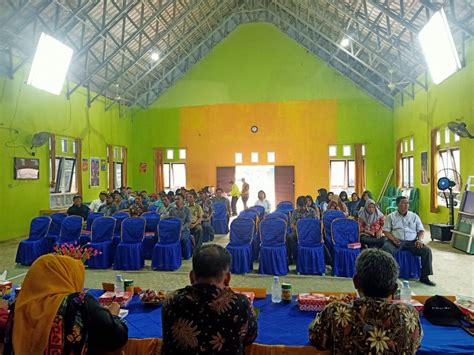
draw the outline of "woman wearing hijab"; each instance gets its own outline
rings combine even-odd
[[[375,247],[380,248],[384,245],[385,237],[383,236],[384,216],[378,208],[376,204],[372,199],[368,199],[363,209],[359,211],[358,218],[359,216],[360,232],[360,243],[370,248]]]
[[[351,194],[351,201],[348,202],[347,205],[349,211],[349,215],[353,217],[358,217],[358,210],[359,198],[356,192],[355,192]]]
[[[318,191],[318,195],[316,199],[316,203],[317,205],[320,209],[323,214],[326,211],[328,202],[329,202],[327,189],[321,188]]]
[[[116,302],[107,308],[101,306],[95,298],[83,292],[85,268],[82,262],[71,257],[62,255],[46,254],[35,261],[29,270],[23,282],[21,291],[15,303],[12,334],[13,352],[17,355],[70,354],[80,354],[85,353],[94,354],[115,351],[124,346],[128,339],[128,327],[118,318],[119,306]]]
[[[366,201],[370,199],[373,200],[372,195],[370,191],[367,190],[363,192],[360,198],[359,202],[357,206],[357,211],[359,211],[365,207],[366,203]]]
[[[349,215],[348,209],[345,203],[343,202],[342,201],[338,195],[334,194],[331,198],[331,201],[336,203],[337,205],[337,209],[343,212],[346,217]]]
[[[313,199],[311,195],[308,195],[304,198],[306,198],[306,205],[308,209],[310,208],[314,210],[315,210],[316,217],[319,219],[321,218],[321,213],[319,207],[315,204]]]
[[[348,196],[346,191],[341,191],[339,195],[339,197],[343,203],[347,204],[349,201]]]

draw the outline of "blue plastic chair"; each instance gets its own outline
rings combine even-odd
[[[253,206],[248,209],[251,209],[255,210],[257,211],[259,215],[259,219],[263,219],[263,218],[265,215],[265,208],[262,206]]]
[[[91,240],[91,230],[94,220],[100,217],[104,217],[104,214],[100,212],[92,212],[91,214],[90,212],[86,220],[86,229],[82,230],[79,242],[80,245],[84,245],[90,242]]]
[[[59,237],[54,245],[71,244],[78,244],[82,229],[83,220],[82,217],[73,215],[74,216],[69,216],[64,219],[61,224],[61,228]]]
[[[359,242],[359,224],[353,219],[342,218],[333,220],[331,227],[331,233],[334,245],[333,270],[333,276],[353,277],[355,273],[355,266],[356,260],[360,252],[360,248],[356,249],[348,249],[347,244]]]
[[[302,274],[321,275],[325,273],[325,267],[324,250],[321,227],[321,222],[319,219],[309,218],[305,218],[297,221],[297,230],[296,230],[298,241],[296,271]]]
[[[421,274],[421,258],[413,254],[407,250],[399,250],[394,253],[394,257],[398,263],[400,268],[399,276],[403,279],[419,279]]]
[[[143,249],[144,258],[148,260],[152,260],[153,249],[158,240],[158,225],[160,221],[160,215],[154,212],[146,212],[141,215],[141,217],[145,218],[146,222],[145,233],[144,238],[142,243]]]
[[[94,219],[91,229],[91,242],[87,246],[99,251],[101,253],[96,256],[92,256],[86,263],[90,268],[101,269],[106,269],[112,267],[112,260],[111,256],[112,252],[112,242],[116,221],[114,217],[101,217]]]
[[[223,202],[217,202],[213,203],[213,224],[214,232],[217,234],[226,234],[230,231],[228,226],[229,222],[227,214],[227,208],[225,203]]]
[[[145,231],[146,220],[141,217],[126,218],[122,223],[121,240],[116,249],[114,263],[114,269],[119,270],[138,270],[144,268],[144,261],[142,243]]]
[[[121,232],[122,224],[124,220],[130,217],[130,214],[127,212],[117,212],[112,215],[112,217],[116,219],[115,229],[114,232],[114,236],[112,240],[112,249],[111,260],[113,261],[115,257],[115,252],[117,247],[120,242],[121,238]]]
[[[154,246],[151,265],[153,270],[172,271],[179,269],[182,263],[182,255],[180,239],[181,227],[181,220],[177,218],[166,218],[159,221],[159,234],[158,243]]]
[[[159,207],[153,204],[152,204],[148,206],[148,212],[151,212],[156,213],[156,212],[158,208]]]
[[[255,224],[254,235],[252,241],[251,247],[252,255],[252,259],[253,261],[257,261],[259,260],[260,250],[260,246],[261,242],[259,233],[258,232],[259,224],[260,220],[258,212],[256,209],[248,209],[246,210],[245,210],[240,213],[238,218],[246,218],[251,219],[254,223]]]
[[[294,209],[294,207],[293,202],[289,201],[280,201],[282,202],[278,203],[276,209],[279,210],[288,210],[293,211]]]
[[[252,219],[239,217],[232,221],[230,228],[230,241],[226,248],[232,256],[231,272],[237,274],[244,274],[252,271],[253,266],[252,251],[252,241],[255,233],[256,227],[255,223]]]
[[[281,219],[271,219],[267,220],[263,220],[260,224],[260,232],[261,244],[260,255],[259,274],[280,275],[286,275],[288,272],[288,267],[285,240],[287,232],[287,225],[285,221]]]
[[[51,222],[50,227],[47,235],[44,240],[45,248],[45,253],[52,253],[54,250],[54,246],[56,242],[56,241],[59,237],[61,226],[62,221],[68,216],[66,213],[55,213],[51,215],[50,214]]]
[[[336,219],[345,218],[344,214],[342,211],[338,210],[327,210],[323,215],[323,224],[324,234],[325,244],[328,249],[329,253],[330,251],[331,256],[333,256],[333,252],[334,246],[332,237],[331,232],[331,226],[332,222]]]
[[[277,211],[270,213],[266,215],[264,219],[268,219],[266,220],[273,219],[283,219],[287,224],[289,221],[289,217],[286,213]]]
[[[16,257],[16,263],[23,265],[29,266],[39,257],[45,254],[45,245],[44,240],[48,233],[50,226],[51,222],[51,218],[47,216],[35,217],[32,221],[31,220],[29,234],[27,239],[21,241],[18,247]]]

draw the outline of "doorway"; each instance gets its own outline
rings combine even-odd
[[[250,207],[254,205],[258,198],[258,191],[263,190],[266,194],[266,199],[270,202],[272,211],[275,209],[275,166],[242,166],[240,165],[235,167],[235,180],[240,190],[242,185],[241,179],[244,178],[250,187],[249,195],[249,199],[247,203],[248,207]],[[241,199],[239,199],[237,206],[238,213],[244,209],[243,203]]]

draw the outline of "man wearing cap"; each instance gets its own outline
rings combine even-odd
[[[430,286],[437,285],[429,279],[429,275],[433,275],[432,262],[432,256],[431,249],[423,244],[424,229],[423,225],[418,215],[408,210],[409,203],[407,197],[400,196],[396,198],[397,210],[386,217],[383,231],[387,239],[383,244],[382,249],[392,254],[399,250],[406,250],[415,255],[421,257],[421,273],[420,282]]]

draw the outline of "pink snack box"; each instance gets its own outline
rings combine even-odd
[[[297,299],[299,306],[300,311],[315,311],[319,312],[323,310],[326,306],[328,302],[327,297],[322,294],[316,294],[302,293],[297,295]]]
[[[99,297],[99,303],[103,305],[109,305],[113,302],[117,302],[121,307],[127,307],[130,302],[132,298],[132,294],[128,291],[115,293],[115,292],[108,291]]]
[[[347,244],[347,248],[352,249],[360,249],[361,247],[361,243],[357,242],[355,243],[353,243]]]

